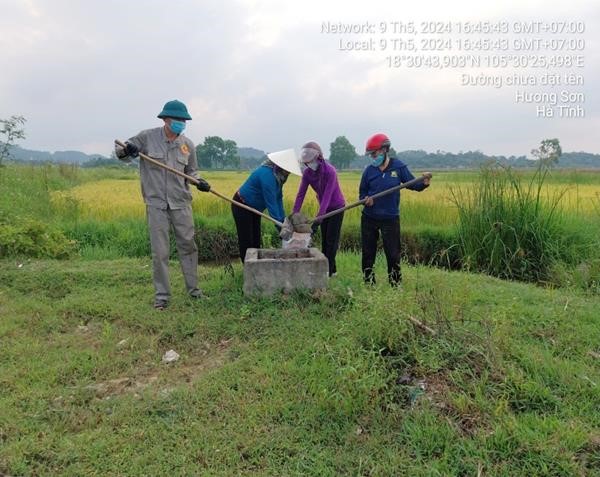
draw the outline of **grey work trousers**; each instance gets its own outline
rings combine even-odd
[[[198,260],[197,246],[194,240],[194,226],[191,205],[181,209],[162,209],[146,206],[147,218],[149,230],[153,264],[153,278],[156,300],[169,300],[171,294],[169,280],[169,261],[170,249],[169,230],[171,225],[174,232],[178,256],[185,282],[187,292],[192,295],[197,292],[198,276],[197,272]]]

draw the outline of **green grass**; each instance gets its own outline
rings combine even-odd
[[[202,285],[210,297],[199,304],[186,299],[177,262],[171,264],[175,299],[165,314],[152,310],[151,264],[144,217],[126,216],[113,220],[98,220],[82,215],[83,205],[74,195],[73,187],[112,178],[119,185],[137,181],[135,170],[84,169],[68,166],[11,166],[0,169],[0,255],[11,256],[0,260],[0,475],[378,475],[456,475],[515,476],[600,475],[600,347],[600,262],[597,253],[599,175],[583,171],[554,172],[545,178],[552,191],[576,188],[561,224],[578,238],[560,242],[570,258],[549,269],[550,282],[563,284],[563,289],[547,289],[475,275],[404,266],[405,289],[394,293],[382,281],[375,289],[364,288],[360,279],[360,257],[351,253],[340,254],[339,273],[326,293],[315,295],[301,292],[265,299],[243,297],[241,268],[236,260],[233,277],[225,267],[200,266]],[[431,203],[414,201],[409,193],[403,198],[403,234],[410,257],[440,263],[457,261],[456,246],[447,257],[439,253],[455,236],[450,208],[437,195]],[[212,215],[196,212],[200,254],[205,261],[234,248],[230,213]],[[469,187],[479,177],[475,171],[435,173],[435,185]],[[209,178],[216,184],[236,187],[248,174],[214,172]],[[345,247],[357,248],[357,222],[349,213],[342,240]],[[163,365],[159,358],[172,347],[182,356],[175,365]],[[435,330],[435,336],[416,328],[408,318],[414,317]],[[356,172],[340,174],[347,188],[358,180]],[[31,259],[26,256],[71,256],[61,261]],[[274,228],[265,223],[264,238],[272,241]],[[385,267],[380,256],[376,272],[383,279]],[[532,178],[531,172],[517,173],[525,183]]]
[[[202,303],[187,300],[176,261],[171,266],[174,295],[171,308],[164,313],[153,311],[150,259],[0,261],[0,475],[240,475],[515,476],[600,475],[600,374],[597,355],[600,341],[599,298],[573,290],[547,289],[476,275],[404,266],[405,290],[396,293],[383,283],[372,290],[361,285],[358,255],[341,254],[338,274],[325,294],[315,295],[301,292],[264,299],[243,297],[241,269],[236,262],[233,276],[218,267],[200,267],[201,284],[210,297]],[[182,356],[174,365],[161,364],[161,355],[172,348]],[[409,315],[435,329],[435,337],[413,326]],[[380,257],[377,272],[383,278],[383,262]]]

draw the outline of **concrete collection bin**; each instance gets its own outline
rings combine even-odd
[[[296,289],[326,289],[328,280],[328,260],[317,248],[287,249],[261,249],[249,248],[246,254],[244,264],[244,283],[243,290],[245,295],[271,295],[279,291],[289,292]]]

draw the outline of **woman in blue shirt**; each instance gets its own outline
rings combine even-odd
[[[279,222],[283,222],[285,218],[282,189],[290,173],[301,175],[300,167],[296,159],[282,154],[274,153],[256,169],[252,173],[235,194],[233,199],[262,212],[266,209],[271,217]],[[231,208],[237,230],[240,258],[243,264],[247,248],[261,248],[261,216],[232,204]]]
[[[401,161],[389,155],[390,145],[390,140],[384,133],[374,134],[367,142],[366,153],[371,160],[371,164],[365,168],[361,180],[359,190],[359,196],[361,200],[367,198],[362,212],[361,223],[362,265],[363,276],[366,283],[375,284],[375,277],[373,267],[375,262],[378,238],[381,232],[383,247],[387,262],[389,283],[393,287],[397,287],[400,283],[402,278],[400,266],[400,225],[399,218],[400,190],[378,198],[374,200],[369,197],[414,179],[407,166]],[[429,186],[431,174],[425,173],[425,180],[408,188],[420,192]]]

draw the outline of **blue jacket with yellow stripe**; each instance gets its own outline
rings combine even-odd
[[[390,158],[388,165],[382,172],[379,167],[371,165],[367,166],[363,172],[359,188],[359,198],[363,199],[396,186],[414,179],[415,178],[404,163],[398,159],[394,158]],[[374,200],[374,204],[369,207],[363,207],[362,213],[371,218],[379,220],[392,219],[399,216],[400,190],[394,192]],[[417,191],[421,191],[427,187],[421,182],[407,188]]]

